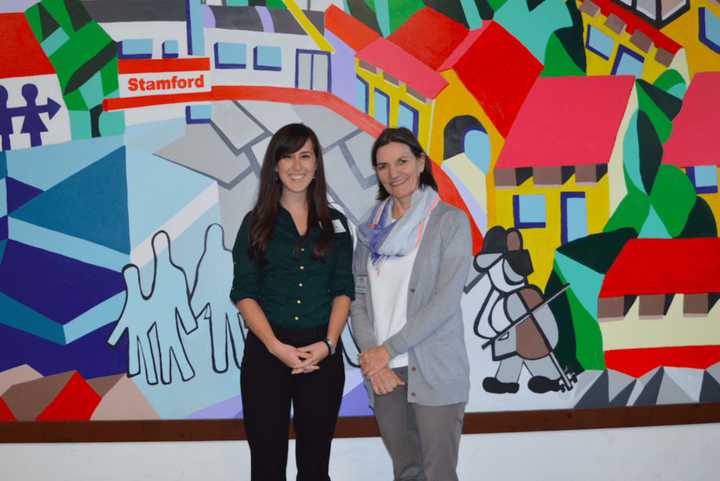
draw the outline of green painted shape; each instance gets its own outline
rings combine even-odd
[[[683,230],[678,237],[686,238],[705,237],[718,237],[717,225],[712,210],[706,201],[702,197],[697,196],[693,208],[688,216],[688,219]]]
[[[672,130],[672,121],[650,95],[647,89],[650,85],[641,80],[637,82],[638,87],[636,90],[638,95],[639,109],[647,115],[661,142],[664,143],[669,137]]]
[[[662,220],[651,204],[650,208],[646,219],[639,233],[639,238],[653,238],[668,239],[672,237],[668,231]]]
[[[515,37],[541,62],[545,59],[546,49],[549,39],[554,32],[560,29],[573,26],[573,21],[567,8],[564,3],[556,1],[546,2],[529,11],[527,2],[523,0],[515,0],[506,4],[494,15],[494,20],[499,23]]]
[[[42,0],[41,4],[44,6],[52,17],[68,35],[72,36],[75,31],[73,23],[64,0]],[[75,2],[79,0],[69,0]]]
[[[661,163],[663,154],[662,144],[649,116],[643,110],[638,111],[637,126],[639,153],[639,164],[643,187],[645,192],[652,192],[654,181]]]
[[[636,111],[631,117],[627,131],[623,140],[623,168],[625,181],[628,192],[636,191],[639,192],[645,192],[641,174],[640,163],[640,152],[638,132],[638,112]]]
[[[97,23],[88,23],[76,33],[71,36],[69,40],[50,57],[51,62],[56,69],[60,81],[61,87],[64,91],[75,72],[77,71],[105,48],[108,43],[113,42]]]
[[[44,41],[42,22],[40,18],[40,4],[35,4],[24,12],[25,17],[34,35],[39,42]]]
[[[584,76],[585,72],[575,63],[572,57],[567,51],[561,41],[557,36],[556,32],[549,38],[545,53],[544,68],[540,75],[544,77],[580,76]]]
[[[572,289],[577,299],[585,310],[591,313],[597,313],[598,297],[603,281],[603,275],[576,261],[556,251],[555,260],[555,265],[562,276],[566,281],[571,284]]]
[[[286,9],[286,7],[282,0],[267,0],[266,6],[269,8],[284,9]]]
[[[662,165],[658,171],[650,198],[653,207],[667,229],[670,236],[675,237],[679,236],[685,226],[696,201],[696,193],[692,184],[685,174],[675,166],[667,165]]]
[[[549,305],[557,323],[559,336],[557,344],[553,352],[561,366],[566,367],[577,373],[581,372],[582,368],[577,359],[576,354],[576,340],[570,307],[568,302],[567,295],[563,294],[555,298]],[[562,287],[563,283],[557,273],[553,270],[550,275],[544,291],[545,298],[548,298],[559,291]]]
[[[78,89],[86,104],[92,106],[100,104],[104,98],[102,79],[99,71],[87,81]]]
[[[475,0],[474,2],[478,10],[480,15],[483,20],[491,20],[494,16],[494,10],[491,4],[491,0]]]
[[[412,15],[425,6],[423,0],[371,0],[366,2],[369,8],[374,11],[381,34],[386,37],[406,22]]]
[[[92,137],[92,132],[91,117],[88,111],[69,110],[72,140],[87,139]]]
[[[679,112],[682,106],[682,100],[679,98],[652,84],[647,83],[643,80],[639,80],[638,84],[640,88],[637,90],[643,90],[647,96],[660,110],[670,121],[675,118]]]
[[[629,240],[637,237],[637,230],[630,228],[622,228],[615,230],[596,234],[592,234],[585,237],[574,240],[558,248],[557,253],[575,261],[598,273],[602,274],[606,273],[614,262],[618,254]]]
[[[226,0],[226,5],[229,6],[247,6],[249,5],[248,0]]]
[[[118,61],[116,57],[103,66],[100,71],[103,85],[103,91],[106,97],[110,97],[112,92],[116,92],[119,88],[118,71]]]
[[[464,13],[465,18],[467,24],[470,29],[476,29],[481,27],[483,22],[479,9],[474,0],[460,0],[460,4]]]
[[[650,209],[650,200],[648,196],[639,192],[629,192],[622,200],[609,219],[603,231],[606,232],[611,232],[619,229],[632,228],[635,232],[639,232],[646,220]]]
[[[667,92],[672,88],[678,85],[684,85],[686,84],[685,80],[677,70],[669,69],[665,71],[655,80],[654,85],[659,88]]]
[[[488,2],[491,8],[496,12],[505,5],[505,3],[509,0],[488,0]]]
[[[53,33],[43,40],[41,45],[46,55],[49,56],[51,55],[67,41],[69,37],[67,35],[64,30],[57,28],[54,33]]]
[[[111,136],[124,134],[125,126],[124,111],[112,111],[110,112],[101,112],[99,120],[99,124],[100,134],[103,136]]]
[[[605,367],[602,337],[596,318],[585,310],[575,293],[571,283],[571,287],[566,292],[569,307],[575,336],[575,356],[578,362],[583,369],[604,369]],[[558,269],[556,262],[555,270],[563,285],[570,282],[566,279]]]
[[[83,97],[79,90],[76,90],[65,95],[64,98],[67,108],[72,111],[85,111],[89,110],[89,106],[85,102]]]
[[[668,93],[678,98],[683,99],[687,90],[687,85],[683,83],[684,84],[678,84],[672,87],[668,90]]]

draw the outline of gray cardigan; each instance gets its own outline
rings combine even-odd
[[[471,261],[471,237],[468,219],[463,211],[441,202],[432,211],[412,269],[409,285],[406,325],[383,344],[392,357],[408,352],[408,401],[426,405],[443,405],[467,402],[469,390],[469,363],[465,344],[461,297]],[[362,352],[377,345],[373,326],[374,320],[367,271],[369,249],[358,242],[353,261],[356,295],[351,307],[351,326],[353,335]],[[373,395],[371,387],[366,383],[372,405]]]

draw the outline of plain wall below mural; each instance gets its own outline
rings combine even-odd
[[[463,481],[519,480],[588,481],[630,480],[635,481],[714,481],[720,468],[720,458],[715,454],[720,441],[720,423],[713,424],[666,426],[661,427],[470,435],[463,436],[458,474]],[[249,454],[246,442],[188,442],[182,443],[36,444],[0,445],[0,471],[3,481],[93,480],[116,481],[191,481],[195,480],[244,481],[249,479]],[[335,441],[330,473],[335,481],[391,480],[390,463],[379,438],[339,439]],[[294,442],[290,444],[288,479],[295,479]]]

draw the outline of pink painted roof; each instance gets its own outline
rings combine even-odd
[[[358,58],[386,72],[399,79],[428,98],[434,98],[447,86],[447,82],[441,75],[401,48],[384,38],[379,38],[357,53]]]
[[[699,165],[720,165],[720,132],[718,128],[720,124],[720,72],[696,73],[686,93],[681,110],[674,120],[671,134],[664,147],[663,163],[684,167]]]
[[[605,164],[609,161],[634,84],[634,76],[606,76],[602,77],[543,77],[537,79],[514,122],[495,168],[506,168]]]

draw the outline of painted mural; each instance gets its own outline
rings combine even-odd
[[[355,225],[373,202],[376,181],[369,159],[370,145],[385,125],[413,129],[433,160],[442,198],[464,209],[473,223],[473,265],[462,297],[473,382],[468,411],[504,411],[720,401],[720,195],[718,188],[720,150],[720,2],[714,0],[94,0],[4,0],[0,5],[0,420],[242,418],[239,377],[246,327],[227,297],[232,277],[231,247],[241,220],[256,196],[261,159],[272,132],[288,122],[305,122],[318,132],[323,148],[331,201]],[[345,331],[346,383],[341,415],[370,415],[350,329]]]

